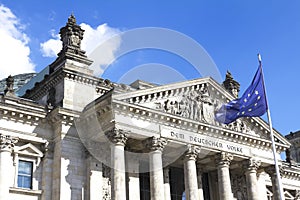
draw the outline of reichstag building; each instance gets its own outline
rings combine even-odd
[[[274,164],[269,125],[259,117],[247,118],[240,118],[231,124],[225,125],[215,121],[214,114],[220,105],[236,98],[239,85],[228,71],[222,84],[208,77],[164,85],[157,85],[139,80],[129,85],[119,84],[93,76],[93,72],[89,67],[93,62],[80,47],[85,33],[76,22],[75,16],[71,15],[66,24],[60,31],[62,48],[56,60],[45,69],[42,74],[31,74],[31,87],[24,83],[23,94],[17,95],[14,77],[9,76],[5,81],[4,90],[0,97],[0,200],[151,200],[275,200],[280,199]],[[300,132],[290,133],[285,137],[274,129],[274,138],[276,145],[276,155],[280,158],[280,154],[286,153],[286,159],[278,159],[285,200],[300,199]]]

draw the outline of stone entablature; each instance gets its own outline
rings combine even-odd
[[[247,144],[254,147],[264,149],[271,149],[271,141],[266,139],[251,135],[230,130],[222,127],[210,125],[205,123],[199,122],[174,115],[157,111],[149,108],[141,107],[137,105],[127,103],[122,101],[114,100],[113,104],[114,106],[114,111],[121,114],[126,115],[147,121],[163,125],[197,133],[231,141],[242,144]],[[280,152],[284,151],[285,149],[289,147],[289,144],[283,144],[277,143],[277,151]]]
[[[283,163],[282,168],[281,166],[282,171],[281,171],[282,176],[289,179],[296,180],[300,181],[300,169],[298,165],[298,167],[294,166],[292,166],[288,163]]]
[[[5,119],[23,123],[34,124],[41,123],[39,122],[44,121],[48,111],[46,107],[44,106],[39,105],[31,101],[24,99],[10,97],[4,96],[0,96],[0,116],[1,116]]]

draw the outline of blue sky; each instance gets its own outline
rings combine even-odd
[[[80,0],[66,1],[37,1],[32,0],[22,1],[0,0],[0,5],[6,9],[0,16],[0,30],[8,29],[8,31],[0,34],[8,34],[15,39],[11,45],[7,40],[2,41],[2,51],[0,46],[0,51],[9,54],[24,56],[24,60],[19,59],[21,63],[29,62],[25,67],[16,61],[13,65],[11,60],[7,63],[0,61],[1,79],[9,73],[36,71],[40,71],[55,59],[49,50],[56,44],[58,31],[66,22],[69,15],[73,12],[77,19],[78,24],[83,24],[91,33],[98,34],[96,30],[104,32],[102,40],[114,34],[137,28],[150,27],[161,27],[177,31],[197,41],[207,52],[215,63],[223,79],[228,69],[241,85],[241,93],[248,87],[257,68],[257,52],[261,53],[262,57],[269,103],[274,127],[283,134],[300,129],[298,121],[298,114],[300,110],[299,100],[298,75],[300,71],[300,1],[232,1],[169,1],[84,1]],[[169,66],[177,71],[187,79],[192,79],[202,76],[186,60],[165,51],[147,49],[135,51],[121,57],[111,65],[107,69],[101,76],[117,81],[128,71],[135,66],[146,66],[150,63],[158,63],[151,73],[146,73],[150,81],[158,82],[157,77],[163,76],[169,72],[157,72],[160,65]],[[8,21],[14,19],[13,28],[2,21]],[[7,17],[8,9],[15,17]],[[44,49],[42,49],[41,44],[47,44]],[[16,51],[20,46],[20,52]],[[172,81],[168,79],[164,82]]]

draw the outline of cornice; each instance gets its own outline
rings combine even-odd
[[[22,97],[27,98],[34,100],[38,100],[45,96],[50,89],[56,85],[63,79],[68,79],[77,82],[85,84],[94,86],[97,93],[102,94],[113,88],[113,84],[110,81],[99,78],[75,71],[68,69],[64,68],[60,68],[60,69],[50,74],[51,75],[46,75],[44,79],[40,82],[36,83],[34,87],[26,92],[26,94]]]
[[[9,120],[24,123],[35,124],[39,123],[44,120],[48,112],[46,107],[44,106],[38,105],[37,103],[24,99],[13,97],[7,97],[5,96],[1,98],[0,105],[0,117]]]
[[[290,179],[300,180],[300,166],[292,166],[287,163],[283,163],[282,169],[282,173],[283,177]]]

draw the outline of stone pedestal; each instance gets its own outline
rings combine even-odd
[[[198,184],[197,179],[196,160],[198,155],[200,151],[200,148],[193,146],[189,146],[187,152],[185,153],[184,166],[184,175],[185,185],[186,199],[189,200],[197,200],[199,199]]]
[[[111,151],[112,183],[112,189],[111,187],[112,195],[112,199],[117,200],[124,200],[125,197],[126,199],[126,186],[125,165],[125,156],[124,149],[127,139],[127,135],[124,131],[117,129],[113,129],[113,130],[106,133],[107,136],[110,140],[112,142],[111,147]]]
[[[245,172],[246,179],[247,189],[248,200],[260,200],[258,191],[257,182],[257,170],[261,163],[262,162],[252,159],[248,160],[243,161],[243,168]]]
[[[216,162],[218,174],[219,195],[220,199],[221,200],[232,200],[233,198],[230,179],[229,167],[230,163],[233,158],[233,156],[232,155],[228,153],[223,152],[217,155],[216,156]]]
[[[0,199],[4,200],[9,199],[9,187],[12,186],[13,180],[12,181],[13,173],[13,165],[12,152],[14,145],[18,140],[17,138],[13,138],[13,137],[0,134]]]
[[[164,168],[163,172],[164,176],[164,192],[165,196],[164,200],[171,200],[171,196],[170,183],[169,172],[169,168],[167,167],[168,168]]]
[[[150,186],[151,200],[160,200],[164,199],[164,178],[163,174],[162,157],[162,152],[164,147],[167,143],[166,139],[153,137],[148,140],[146,146],[150,149],[149,158],[150,181]]]

